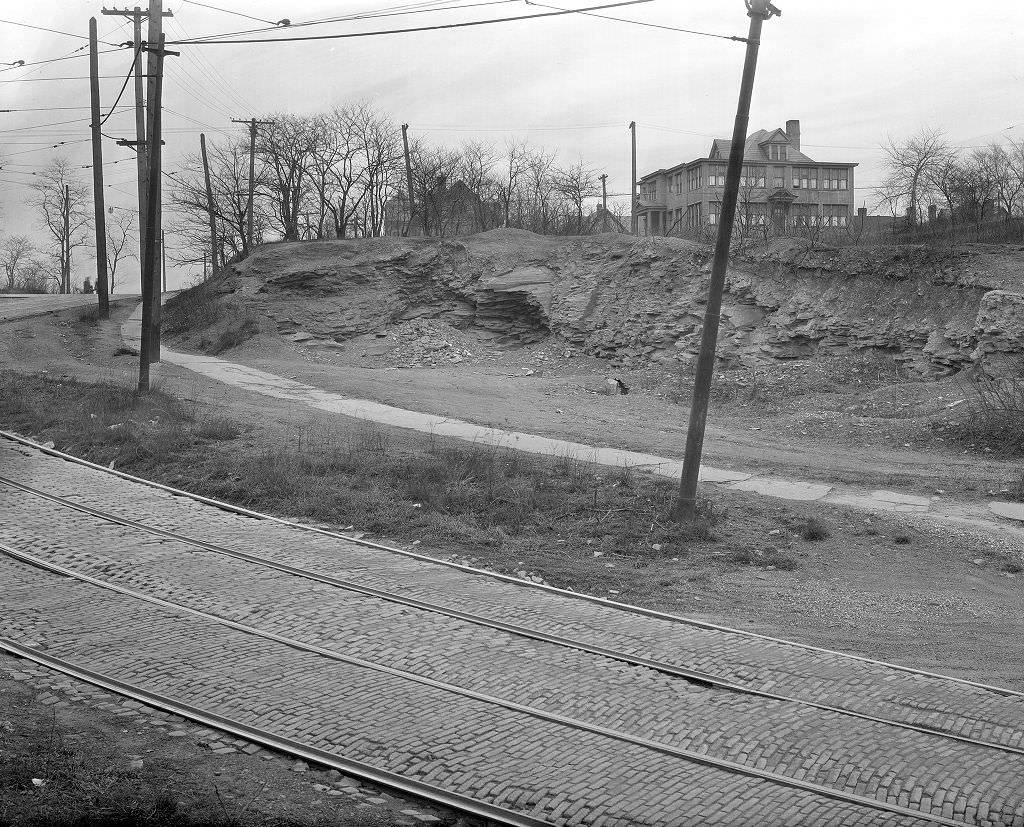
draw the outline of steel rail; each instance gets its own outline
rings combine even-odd
[[[213,506],[231,512],[256,519],[265,520],[423,561],[456,569],[594,604],[613,607],[638,615],[770,642],[835,656],[854,661],[887,667],[894,670],[974,687],[1008,697],[1024,698],[1024,691],[1001,687],[835,650],[672,614],[521,579],[512,576],[473,567],[362,539],[352,538],[340,533],[284,519],[131,475],[42,445],[20,435],[0,429],[0,437],[10,440],[73,463]]]
[[[485,818],[510,827],[550,827],[553,822],[528,816],[391,772],[360,761],[303,744],[293,739],[237,721],[94,671],[0,636],[0,648],[18,657],[33,661],[61,673],[148,705],[284,753],[398,790],[472,815]]]
[[[913,731],[931,736],[1024,756],[1024,748],[970,737],[930,727],[892,719],[811,700],[772,692],[733,682],[716,675],[634,655],[562,636],[543,632],[386,591],[277,561],[175,532],[151,526],[49,493],[0,474],[0,483],[72,510],[87,514],[112,523],[199,548],[208,552],[237,559],[287,574],[371,597],[438,614],[526,638],[585,652],[632,665],[647,668],[700,685],[773,700],[798,704],[819,710]]]
[[[367,669],[485,703],[497,706],[550,723],[615,740],[685,761],[768,782],[776,785],[799,790],[840,802],[950,827],[962,827],[966,822],[855,794],[703,754],[540,709],[376,663],[263,630],[206,612],[152,596],[56,565],[0,542],[0,552],[12,558],[45,571],[92,585],[175,612],[205,619],[238,631],[332,660]],[[5,646],[5,639],[0,637],[0,647]]]

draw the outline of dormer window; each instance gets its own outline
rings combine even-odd
[[[774,143],[768,145],[769,153],[769,159],[775,161],[780,160],[782,161],[787,160],[787,156],[788,144]]]

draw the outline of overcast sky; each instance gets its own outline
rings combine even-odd
[[[167,59],[164,170],[173,170],[182,154],[197,152],[201,130],[212,140],[243,132],[230,120],[287,111],[304,115],[363,98],[429,142],[455,145],[467,139],[527,138],[570,163],[580,158],[608,174],[609,192],[629,193],[629,121],[637,121],[639,174],[705,155],[712,137],[731,136],[744,44],[576,14],[450,30],[294,43],[180,46],[181,57]],[[874,209],[872,191],[882,177],[880,143],[909,135],[926,125],[943,128],[952,142],[968,147],[1024,137],[1022,31],[1024,4],[1003,0],[971,4],[942,0],[865,0],[859,4],[825,0],[777,0],[784,15],[765,23],[749,131],[801,120],[803,150],[814,160],[856,162],[856,202]],[[0,71],[0,109],[29,110],[0,114],[1,232],[42,233],[24,202],[32,171],[46,166],[59,151],[76,164],[90,164],[88,59],[79,58]],[[203,0],[164,0],[168,40],[267,27],[265,23],[209,6],[273,22],[287,17],[295,24],[329,17],[426,7],[424,0]],[[48,3],[4,3],[0,15],[0,62],[36,62],[71,54],[87,41],[14,24],[19,23],[86,36],[89,16],[98,17],[100,40],[116,45],[132,38],[130,22],[102,14],[97,0],[53,0]],[[263,32],[252,37],[318,35],[446,24],[598,5],[601,1],[450,0],[448,9]],[[748,21],[742,0],[656,0],[601,12],[609,16],[724,35],[746,35]],[[129,151],[108,141],[104,146],[107,203],[119,208],[135,208],[134,164]],[[132,59],[129,49],[100,55],[101,95],[105,111],[114,101]],[[113,115],[103,129],[113,137],[134,137],[133,115],[127,110]],[[77,251],[76,279],[95,273],[86,253]],[[195,274],[194,269],[174,268],[171,288]]]

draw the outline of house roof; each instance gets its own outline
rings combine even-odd
[[[744,148],[744,158],[745,162],[769,161],[768,152],[763,145],[770,142],[783,143],[789,143],[788,137],[785,131],[781,129],[765,130],[761,129],[748,136]],[[714,139],[708,157],[713,160],[718,159],[727,160],[731,149],[731,139]],[[788,162],[817,163],[805,154],[790,145],[787,155]]]
[[[784,129],[776,128],[769,130],[762,129],[752,133],[747,137],[744,148],[744,162],[749,163],[771,162],[766,147],[771,142],[789,142],[788,135]],[[713,141],[707,156],[657,170],[643,176],[638,180],[642,183],[666,174],[673,174],[695,164],[706,161],[727,161],[731,148],[731,139],[720,138]],[[854,162],[817,162],[790,144],[786,163],[823,164],[829,166],[853,168],[859,165]]]

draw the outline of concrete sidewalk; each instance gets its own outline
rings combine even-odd
[[[247,366],[212,357],[180,353],[163,346],[161,350],[163,360],[224,383],[270,397],[288,400],[322,411],[480,444],[551,456],[570,456],[582,461],[615,467],[628,467],[672,478],[680,477],[683,460],[619,449],[594,447],[585,444],[483,426],[456,419],[402,409],[370,400],[349,398]],[[975,504],[944,503],[939,496],[925,497],[887,490],[871,490],[701,466],[699,480],[729,488],[788,500],[815,501],[864,510],[927,514],[934,519],[973,527],[995,528],[1024,541],[1024,528],[1016,523],[1024,521],[1024,504],[998,501]],[[129,346],[139,347],[141,319],[141,305],[122,326],[122,337]]]

